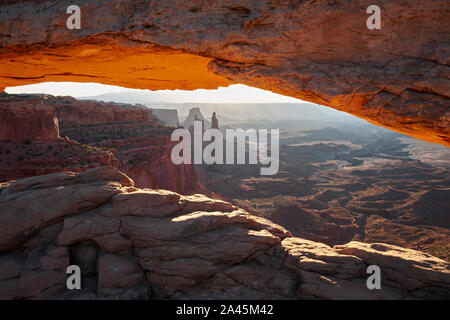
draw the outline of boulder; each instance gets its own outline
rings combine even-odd
[[[0,248],[0,298],[5,299],[147,299],[151,298],[182,299],[450,299],[450,263],[417,251],[382,243],[368,244],[355,241],[334,247],[312,241],[294,237],[282,227],[266,219],[254,216],[224,201],[212,199],[202,195],[183,196],[166,190],[134,188],[132,181],[113,167],[100,167],[81,173],[65,173],[29,178],[0,185]],[[82,271],[82,290],[68,290],[65,285],[67,266],[77,264]],[[367,266],[377,264],[381,271],[381,290],[370,290],[367,286]]]

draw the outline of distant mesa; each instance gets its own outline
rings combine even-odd
[[[177,110],[173,109],[165,109],[149,108],[152,112],[152,114],[156,116],[164,125],[172,127],[177,127],[180,125]]]
[[[176,165],[171,161],[170,153],[174,143],[169,137],[174,127],[178,126],[177,110],[152,110],[142,105],[133,105],[121,103],[110,103],[86,100],[80,100],[70,97],[55,97],[50,95],[24,94],[14,95],[0,94],[0,116],[2,120],[0,127],[0,182],[33,176],[65,171],[80,172],[90,168],[107,165],[119,169],[133,179],[137,187],[150,188],[161,188],[185,194],[200,192],[208,193],[197,181],[195,170],[192,165]]]
[[[211,122],[208,121],[202,114],[199,107],[194,107],[189,110],[189,114],[188,116],[181,124],[184,128],[188,129],[193,126],[195,121],[199,120],[203,122],[203,129],[207,129],[211,127]]]
[[[26,140],[31,141],[45,141],[59,139],[59,125],[56,113],[56,108],[51,106],[40,103],[42,99],[48,99],[44,96],[21,95],[11,96],[5,93],[0,93],[0,117],[2,120],[0,126],[0,141],[22,142]]]

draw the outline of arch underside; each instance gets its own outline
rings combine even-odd
[[[191,2],[177,1],[149,2],[100,1],[78,1],[82,14],[82,30],[68,30],[65,25],[67,4],[57,1],[8,1],[0,5],[0,90],[8,87],[50,81],[94,82],[140,89],[211,89],[236,83],[240,83],[313,102],[347,112],[379,125],[424,140],[450,146],[449,129],[449,61],[450,27],[448,23],[449,14],[446,1],[410,1],[406,4],[381,1],[382,17],[382,30],[367,30],[365,9],[370,3],[339,3],[307,1],[197,1],[195,6]]]

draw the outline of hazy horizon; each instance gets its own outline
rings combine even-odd
[[[82,100],[90,99],[99,101],[145,105],[150,108],[163,109],[176,109],[180,118],[187,116],[190,108],[202,104],[202,112],[209,117],[212,112],[217,112],[219,117],[231,118],[236,120],[251,119],[293,120],[298,119],[328,119],[329,121],[341,119],[353,120],[360,119],[347,113],[298,99],[281,95],[268,91],[239,84],[231,85],[227,87],[221,87],[215,90],[200,89],[191,91],[183,90],[148,90],[132,89],[95,83],[55,82],[45,82],[36,84],[6,88],[5,92],[12,94],[50,94],[56,96],[70,96]],[[297,107],[301,103],[301,108]]]
[[[100,96],[104,94],[124,94],[131,93],[148,95],[153,96],[155,103],[220,103],[308,103],[302,100],[274,93],[273,92],[238,84],[231,85],[227,87],[220,87],[214,90],[199,89],[191,91],[187,90],[151,90],[133,89],[117,86],[106,85],[95,83],[57,82],[46,82],[42,83],[13,87],[6,87],[5,92],[13,94],[16,93],[34,93],[49,94],[57,96],[72,96],[75,98],[83,99]]]

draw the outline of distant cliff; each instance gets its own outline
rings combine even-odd
[[[194,107],[189,110],[189,112],[188,116],[181,124],[184,128],[188,129],[193,125],[196,118],[204,123],[204,128],[210,128],[211,124],[202,114],[199,107]]]
[[[55,106],[49,105],[45,103],[45,98],[34,95],[9,95],[5,93],[0,93],[0,141],[22,142],[26,140],[31,141],[37,141],[54,140],[59,138],[59,126]]]
[[[109,165],[120,169],[134,179],[138,187],[162,188],[183,193],[208,192],[202,187],[197,183],[195,170],[192,165],[173,165],[170,156],[171,150],[175,142],[170,141],[171,127],[165,127],[149,108],[139,105],[133,105],[80,100],[69,97],[55,97],[48,95],[14,95],[0,94],[0,115],[4,120],[0,126],[0,181],[4,181],[42,174],[71,170],[77,172],[98,166]]]
[[[163,123],[167,126],[176,127],[180,126],[178,115],[178,113],[176,109],[160,109],[150,108],[153,114],[154,115]]]
[[[61,138],[58,117],[58,106],[66,104],[67,98],[56,98],[44,95],[14,95],[0,94],[0,181],[5,181],[69,170],[79,172],[94,167],[108,165],[117,167],[119,163],[112,150],[85,145],[73,140]]]

